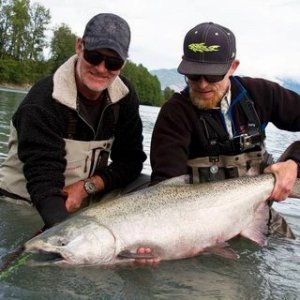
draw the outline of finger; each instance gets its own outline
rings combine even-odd
[[[139,259],[135,260],[135,264],[139,266],[156,266],[160,263],[160,259],[158,258],[152,258],[150,259]]]
[[[136,259],[135,262],[137,265],[146,265],[146,259]]]
[[[67,191],[63,189],[62,191],[61,189],[61,196],[63,197],[64,201],[66,201],[68,197],[68,192]]]
[[[147,247],[141,247],[137,249],[137,253],[140,254],[150,254],[152,252],[151,248]]]
[[[67,212],[72,213],[76,211],[77,210],[79,209],[75,207],[77,206],[75,205],[74,204],[74,203],[70,201],[66,201],[65,205]]]

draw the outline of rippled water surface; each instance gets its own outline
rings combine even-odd
[[[267,247],[259,247],[244,239],[237,239],[230,242],[231,246],[240,254],[241,258],[236,261],[210,255],[203,255],[185,260],[162,262],[159,266],[150,268],[134,267],[117,267],[113,268],[85,267],[32,266],[27,264],[15,268],[7,277],[0,279],[0,299],[155,299],[300,299],[300,200],[290,199],[275,206],[283,214],[297,236],[297,240],[289,240],[271,237]],[[41,227],[41,221],[34,209],[21,207],[0,201],[0,265],[6,261],[7,255],[30,238],[37,229]],[[10,91],[0,90],[0,164],[6,156],[10,117],[25,94]],[[280,131],[269,124],[267,144],[268,149],[277,158],[291,141],[299,139],[299,133],[289,133]],[[144,142],[145,150],[148,154],[152,130],[159,108],[141,106],[141,114],[144,125]],[[144,171],[149,174],[151,170],[147,159]]]

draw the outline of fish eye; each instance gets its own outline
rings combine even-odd
[[[66,240],[62,239],[59,239],[57,243],[59,247],[60,246],[66,246],[67,244]]]

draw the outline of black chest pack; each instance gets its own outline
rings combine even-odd
[[[244,125],[238,127],[244,128],[242,132],[239,133],[232,138],[229,138],[229,135],[223,124],[221,121],[222,116],[220,111],[216,112],[219,116],[219,120],[216,119],[210,111],[201,111],[199,118],[201,123],[204,128],[205,134],[208,140],[208,145],[206,148],[205,155],[214,156],[225,154],[238,154],[246,151],[257,150],[259,149],[265,138],[265,134],[261,127],[261,123],[252,100],[246,95],[235,105],[239,105],[245,117]]]

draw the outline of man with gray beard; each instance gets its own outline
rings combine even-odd
[[[183,50],[184,54],[177,71],[186,76],[187,87],[179,93],[175,93],[162,107],[155,125],[152,137],[150,158],[153,172],[151,178],[153,184],[169,178],[185,174],[190,174],[192,183],[198,183],[259,174],[264,172],[273,173],[276,179],[275,186],[270,199],[280,201],[287,198],[299,174],[300,150],[300,142],[296,142],[289,146],[277,163],[273,161],[272,156],[265,150],[265,129],[268,123],[272,122],[277,128],[290,131],[300,131],[300,96],[296,93],[284,88],[276,83],[264,79],[234,76],[235,72],[239,65],[239,61],[236,57],[236,47],[235,36],[228,28],[211,22],[198,24],[185,35]],[[277,233],[292,238],[293,234],[282,217],[272,209],[270,209],[269,233]]]

